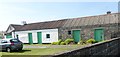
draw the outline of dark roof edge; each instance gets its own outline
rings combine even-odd
[[[120,14],[120,13],[111,13],[109,14],[104,14],[96,15],[86,16],[73,18],[69,18],[67,19],[72,19],[83,18],[95,17],[99,16],[103,16],[115,14]]]
[[[60,29],[58,28],[45,28],[43,29],[34,29],[22,30],[14,30],[17,31],[25,31],[36,30],[42,30],[53,29]]]

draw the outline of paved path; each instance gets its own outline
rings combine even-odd
[[[46,45],[40,46],[36,46],[30,45],[32,46],[28,45],[24,45],[23,48],[64,48],[62,47],[70,48],[74,48],[74,46],[68,45]]]
[[[23,46],[23,48],[48,48],[45,46]]]

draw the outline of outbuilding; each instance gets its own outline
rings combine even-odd
[[[60,20],[50,21],[34,23],[26,24],[22,25],[10,24],[6,32],[8,33],[6,35],[16,38],[18,34],[19,39],[24,43],[31,43],[29,44],[36,43],[40,43],[38,44],[46,43],[50,43],[60,40],[58,39],[62,39],[64,40],[68,38],[73,38],[75,42],[79,42],[81,40],[85,40],[90,38],[94,38],[96,41],[100,41],[109,39],[114,38],[119,36],[118,31],[119,31],[118,24],[119,24],[118,19],[118,13],[110,13],[106,14],[93,16],[82,17],[76,18],[64,19]]]

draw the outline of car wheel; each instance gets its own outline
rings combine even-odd
[[[11,52],[11,49],[10,48],[6,48],[7,53],[8,52]]]

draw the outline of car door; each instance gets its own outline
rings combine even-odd
[[[5,40],[3,40],[1,41],[1,45],[0,45],[2,50],[6,50],[6,47],[10,47],[10,45],[9,41]]]
[[[8,45],[8,41],[4,40],[1,40],[0,46],[0,50],[6,50],[6,48]]]
[[[22,42],[17,39],[11,39],[10,42],[15,44],[13,45],[18,48],[22,47]]]
[[[0,51],[2,51],[2,45],[3,45],[0,40]]]

